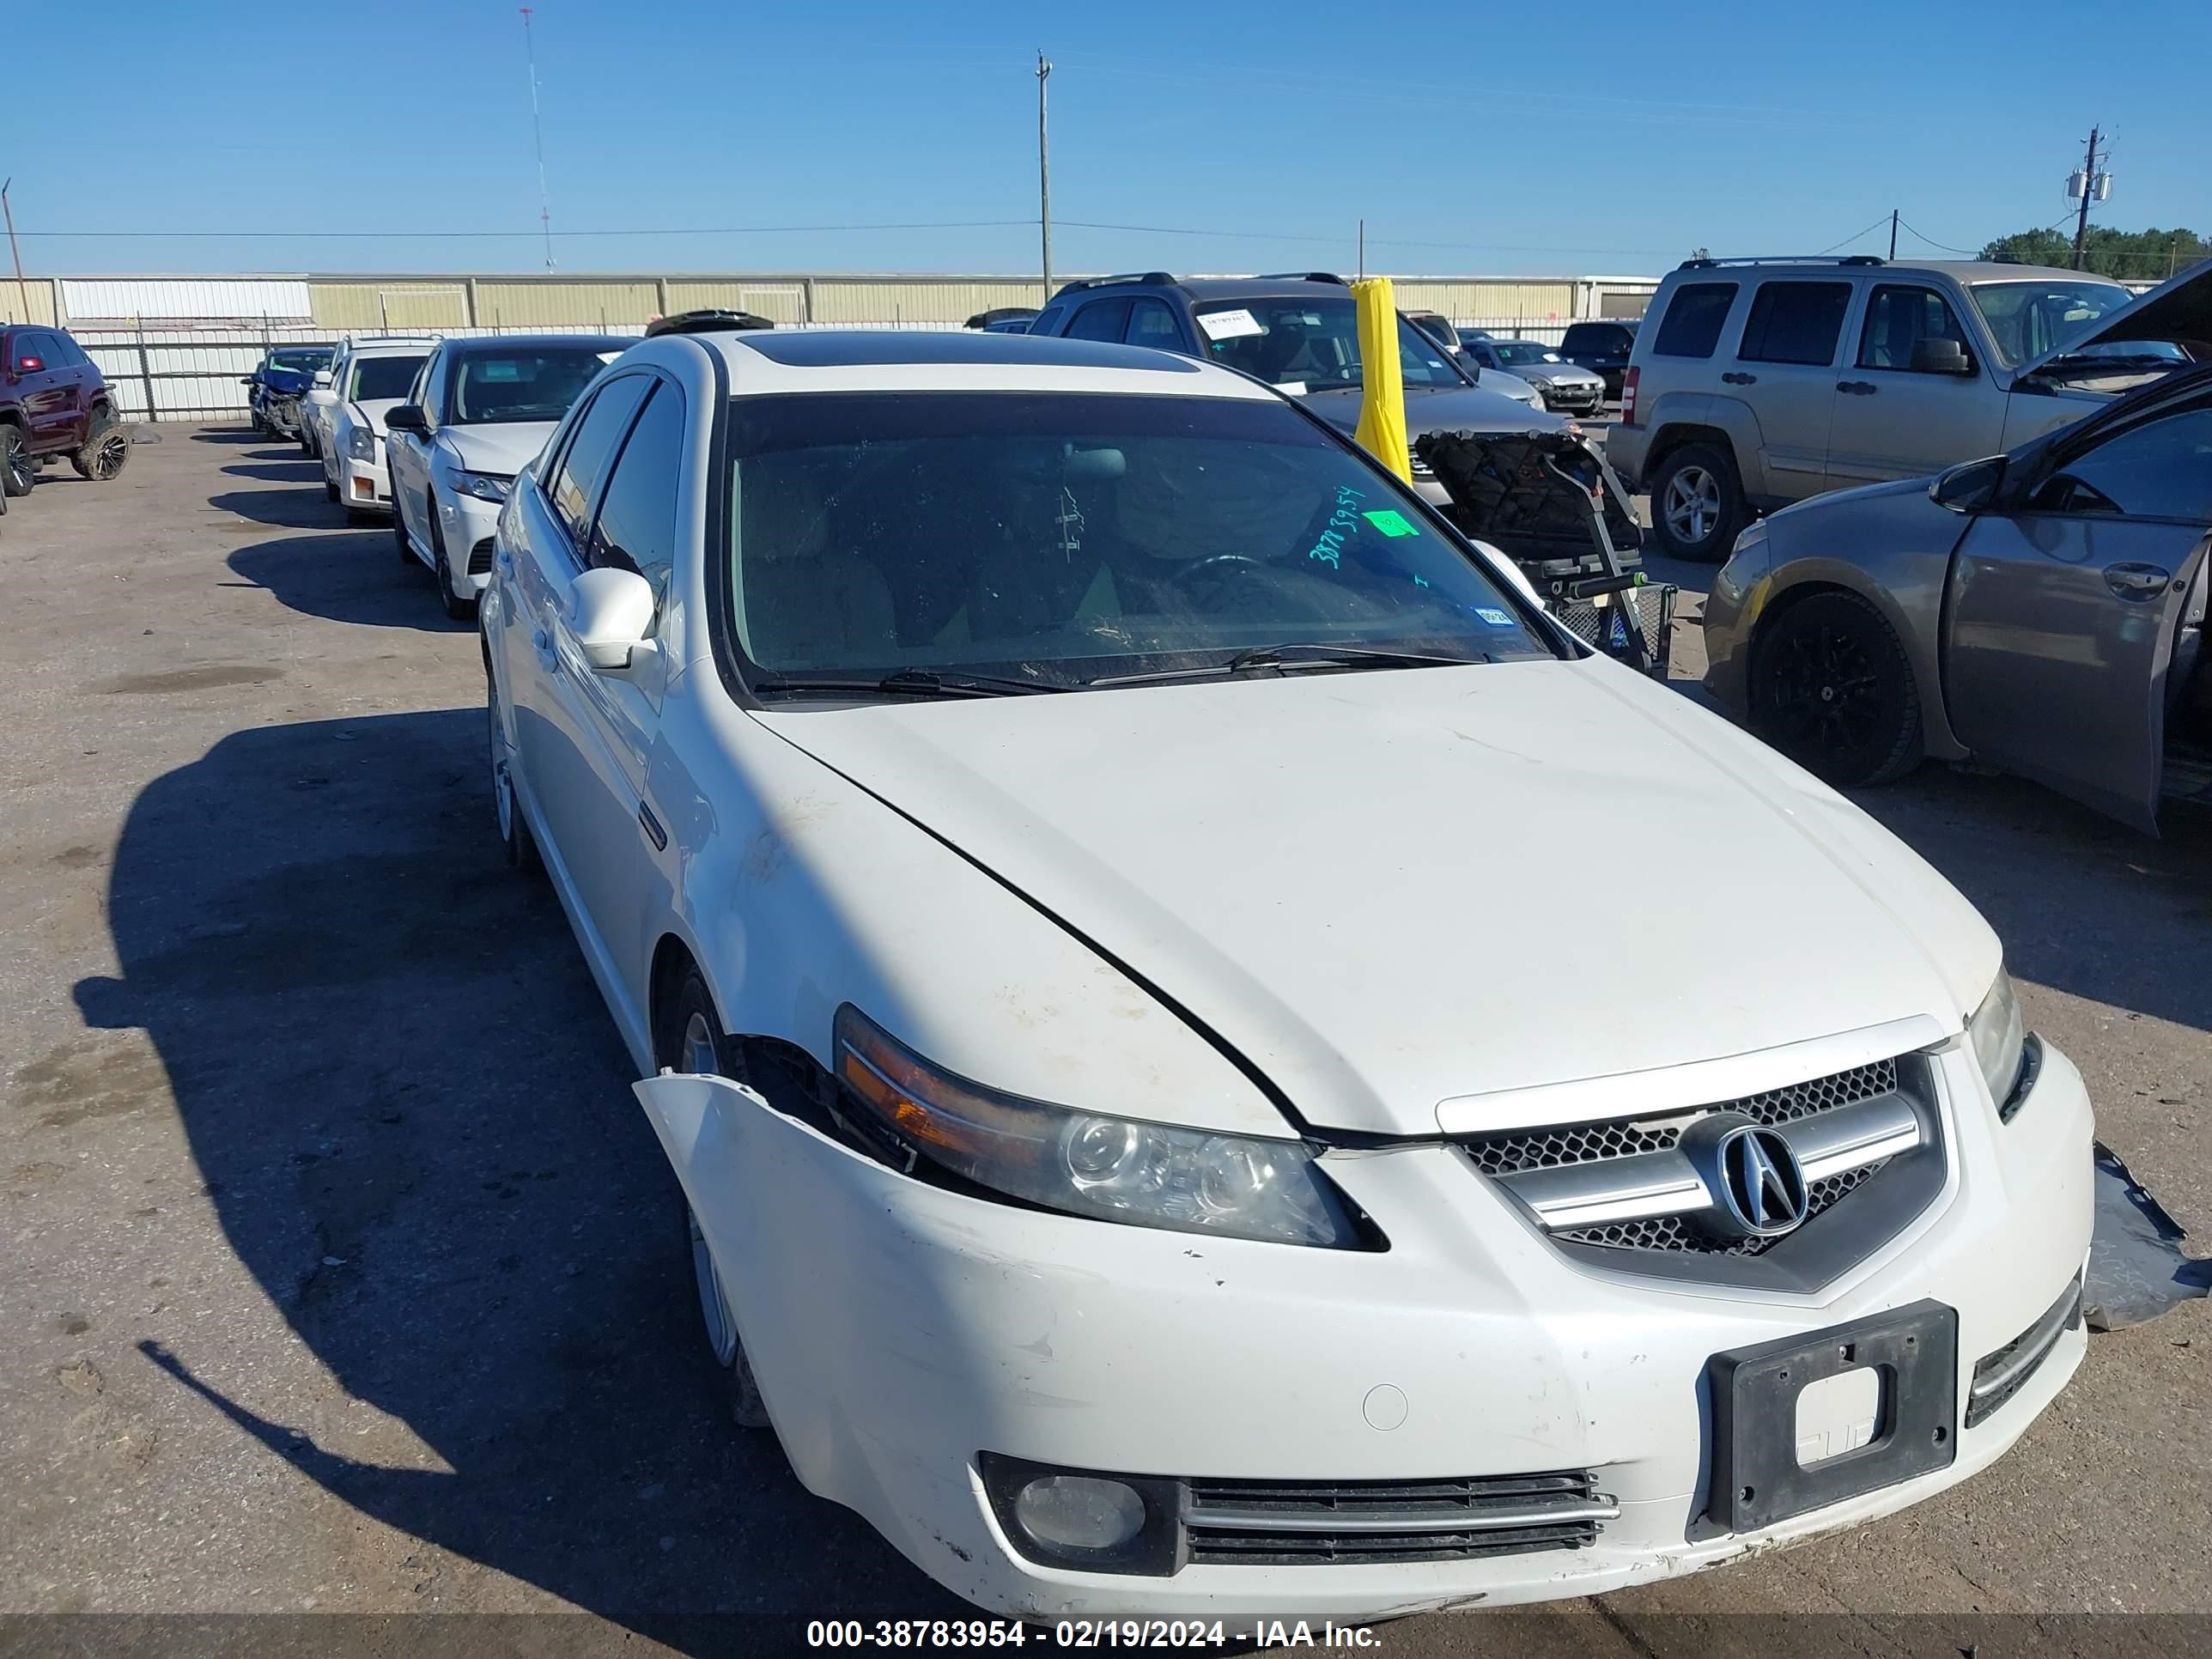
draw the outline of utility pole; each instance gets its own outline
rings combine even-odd
[[[0,215],[4,216],[15,273],[23,308],[23,320],[27,325],[35,320],[31,314],[30,305],[12,217],[12,210],[8,202],[8,191],[13,184],[11,176],[3,182],[0,182]]]
[[[550,223],[550,204],[544,159],[538,83],[534,64],[534,42],[532,26],[532,8],[527,5],[519,8],[525,26],[526,60],[531,85],[533,136],[541,201],[541,222],[544,240],[544,268],[549,271],[556,268]]]
[[[1038,147],[1041,250],[1043,301],[1049,302],[1053,289],[1047,82],[1053,68],[1040,48],[1037,52],[1037,66],[1035,71],[1038,86]]]
[[[2087,223],[2091,199],[2095,191],[2098,173],[2098,146],[2101,130],[2094,125],[2087,143],[2087,155],[2081,179],[2082,186],[2077,227],[2073,246],[2073,268],[2079,271],[2084,265]]]
[[[1364,281],[1364,217],[1358,221],[1358,248],[1357,259],[1358,277]]]
[[[1899,215],[1899,210],[1893,209],[1892,216],[1887,258],[1893,263],[1896,257],[1896,248]]]

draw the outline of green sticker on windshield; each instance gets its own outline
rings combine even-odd
[[[1392,538],[1419,535],[1418,528],[1395,510],[1383,509],[1366,512],[1362,515],[1383,535]]]

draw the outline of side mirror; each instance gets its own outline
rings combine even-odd
[[[418,404],[402,404],[390,410],[384,417],[387,432],[406,432],[420,435],[426,434],[428,429],[425,412]]]
[[[1910,360],[1910,369],[1914,373],[1970,376],[1976,371],[1973,362],[1959,341],[1942,337],[1923,337],[1915,341]]]
[[[240,377],[239,383],[248,387],[254,386],[259,383],[258,375],[248,375]]]
[[[2005,456],[1996,456],[1956,465],[1938,475],[1929,489],[1929,500],[1954,513],[1967,514],[1984,510],[1993,503],[2002,483],[2008,463]]]
[[[34,356],[25,355],[18,357],[15,366],[15,373],[25,374],[41,372],[46,367],[41,358]]]
[[[313,386],[317,388],[327,388],[332,384],[331,373],[325,370],[315,372],[313,380]]]
[[[586,661],[597,672],[618,673],[630,667],[633,653],[644,641],[653,623],[655,604],[651,583],[635,571],[599,566],[580,573],[571,584],[568,625]]]

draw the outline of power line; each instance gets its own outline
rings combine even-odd
[[[1939,242],[1917,231],[1910,222],[1899,220],[1900,227],[1927,245],[1941,251],[1955,253],[1968,258],[1978,257],[1979,251],[1956,247]]]
[[[454,240],[539,238],[539,230],[48,230],[23,232],[25,238],[116,240],[258,240],[278,239],[325,240]],[[991,228],[1032,225],[1032,220],[885,222],[877,223],[563,229],[562,237],[627,237],[757,234]]]
[[[1858,231],[1819,251],[1810,257],[1818,258],[1834,252],[1860,240],[1872,232],[1880,228],[1887,222],[1891,216],[1888,212],[1884,212],[1877,219]]]

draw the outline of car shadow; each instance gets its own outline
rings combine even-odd
[[[208,497],[210,506],[257,523],[283,528],[326,527],[343,521],[342,508],[325,497],[319,473],[313,473],[304,481],[289,477],[279,482],[304,483],[312,487],[285,490],[251,489],[219,492]]]
[[[257,542],[232,552],[226,562],[237,576],[270,592],[282,605],[301,613],[356,625],[414,629],[438,633],[473,633],[474,624],[448,618],[434,598],[430,575],[417,562],[398,562],[390,532],[383,528],[332,529],[330,522],[340,511],[316,500],[323,511],[309,522],[324,532]],[[268,491],[247,498],[268,500]]]
[[[119,975],[81,980],[75,995],[89,1024],[144,1030],[160,1053],[193,1160],[232,1249],[374,1439],[338,1441],[313,1389],[288,1397],[219,1343],[153,1334],[143,1358],[302,1476],[380,1522],[695,1654],[783,1650],[811,1617],[966,1616],[850,1512],[805,1493],[770,1437],[737,1431],[702,1344],[675,1186],[653,1131],[629,1094],[629,1064],[548,886],[503,863],[485,797],[481,710],[453,709],[246,730],[149,785],[132,805],[115,855],[107,909]],[[374,1427],[384,1413],[419,1445]]]
[[[295,454],[288,457],[280,452],[264,452],[248,457],[244,463],[227,465],[221,469],[226,476],[283,483],[315,485],[319,492],[323,476],[319,465],[311,458]]]
[[[202,429],[191,434],[191,441],[217,445],[240,445],[252,443],[265,443],[270,441],[266,434],[247,428]]]

